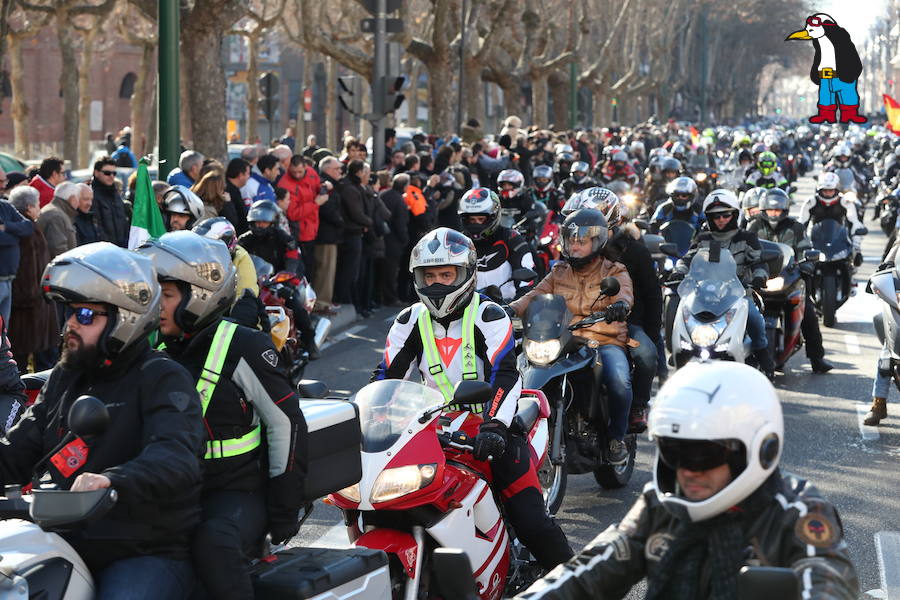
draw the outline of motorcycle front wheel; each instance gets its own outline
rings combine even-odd
[[[550,515],[556,515],[562,504],[567,486],[567,474],[565,463],[558,465],[553,465],[548,452],[539,466],[538,465],[537,473],[546,507]]]
[[[628,458],[625,463],[620,465],[602,464],[593,471],[595,479],[600,486],[605,489],[618,489],[627,485],[633,473],[635,465],[637,436],[634,434],[625,436],[625,442],[628,449]]]
[[[836,276],[832,273],[822,276],[822,283],[821,298],[822,304],[823,322],[826,327],[833,327],[836,321],[837,299],[837,281]]]

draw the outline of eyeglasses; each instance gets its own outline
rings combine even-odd
[[[740,443],[736,441],[728,441],[688,440],[669,438],[658,438],[658,445],[660,459],[668,466],[673,469],[683,468],[695,472],[706,471],[720,466],[727,463],[732,454],[740,449]]]
[[[100,171],[100,173],[106,176],[114,176],[116,175],[116,171]]]
[[[108,316],[109,312],[96,310],[86,307],[74,308],[76,307],[66,306],[66,320],[68,320],[73,314],[79,324],[88,326],[93,324],[94,318],[96,316]]]

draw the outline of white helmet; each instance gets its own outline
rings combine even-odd
[[[645,150],[645,146],[643,142],[639,140],[636,140],[631,143],[630,148],[631,153],[636,156],[641,157],[644,155]]]
[[[580,209],[592,209],[600,211],[607,220],[609,228],[622,223],[622,204],[620,198],[612,191],[604,187],[592,187],[575,194],[566,202],[560,212],[565,217]]]
[[[497,180],[498,193],[502,199],[511,199],[518,195],[524,187],[524,177],[522,173],[514,169],[505,169],[499,173]],[[508,190],[503,189],[502,184],[504,183],[510,184],[514,187]]]
[[[708,194],[704,200],[701,211],[705,214],[709,212],[721,212],[731,210],[738,211],[740,208],[740,203],[738,199],[732,191],[725,189],[717,189]]]
[[[832,205],[840,200],[840,195],[839,191],[841,183],[840,178],[835,172],[824,172],[819,175],[816,190],[816,199],[826,205]],[[822,190],[834,190],[834,194],[829,197],[822,196]]]
[[[649,417],[648,432],[657,443],[653,482],[658,501],[677,518],[698,522],[715,517],[743,501],[761,486],[777,467],[782,453],[784,432],[781,404],[773,386],[761,372],[741,363],[714,361],[702,363],[691,363],[676,372],[659,391]],[[732,480],[725,487],[705,500],[692,501],[681,495],[677,483],[676,470],[679,464],[692,464],[694,470],[703,470],[726,464],[731,466]]]
[[[582,161],[578,161],[573,163],[570,169],[571,179],[577,184],[582,183],[587,177],[590,167],[587,162]],[[577,174],[581,172],[581,176]]]
[[[461,233],[446,227],[440,227],[426,234],[414,247],[411,252],[409,270],[413,274],[415,290],[420,300],[426,307],[434,318],[442,318],[469,304],[476,287],[477,259],[475,247],[472,241]],[[425,270],[430,267],[441,267],[450,266],[456,268],[456,276],[452,284],[446,285],[435,283],[428,285],[425,280]]]
[[[191,217],[187,226],[189,230],[195,222],[202,218],[204,211],[204,205],[202,200],[195,193],[185,186],[179,185],[175,185],[165,192],[164,199],[164,212],[171,213],[188,215]]]

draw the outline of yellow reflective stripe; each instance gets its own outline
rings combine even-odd
[[[475,358],[474,331],[480,300],[478,295],[476,294],[464,313],[462,327],[462,376],[464,380],[473,380],[478,378],[477,369]]]
[[[428,370],[446,401],[452,400],[453,395],[453,387],[443,367],[437,347],[434,335],[429,310],[422,309],[418,319],[418,326],[423,346],[424,356]]]
[[[215,459],[232,457],[247,453],[259,447],[261,443],[261,426],[257,425],[250,432],[239,438],[220,440],[212,440],[207,442],[204,459]]]
[[[227,321],[221,321],[214,335],[204,366],[197,383],[196,388],[200,396],[203,416],[205,415],[219,379],[232,339],[237,328],[237,324]]]

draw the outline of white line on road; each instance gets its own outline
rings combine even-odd
[[[881,597],[888,599],[893,598],[897,600],[900,596],[900,532],[886,531],[881,531],[876,533],[874,537],[880,573],[881,590],[885,594]]]
[[[861,436],[864,441],[873,441],[879,439],[880,435],[876,427],[864,425],[864,420],[865,416],[868,411],[868,405],[861,403],[855,403],[857,413],[858,425]]]
[[[854,334],[844,334],[844,340],[847,351],[850,354],[860,354],[861,352],[859,344],[859,338]]]
[[[363,324],[358,324],[346,330],[327,340],[319,349],[321,351],[361,331],[367,327]]]

